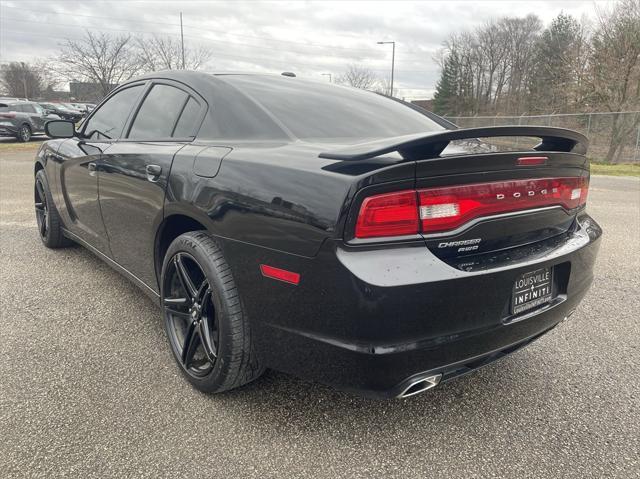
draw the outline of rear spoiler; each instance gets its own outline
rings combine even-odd
[[[348,161],[366,160],[388,153],[397,152],[406,160],[415,160],[437,158],[452,140],[459,140],[498,137],[533,137],[540,138],[541,142],[533,149],[537,151],[554,152],[569,152],[585,155],[588,145],[588,139],[583,135],[575,131],[561,128],[538,126],[497,126],[488,127],[448,130],[392,137],[348,146],[337,150],[319,153],[320,158]]]

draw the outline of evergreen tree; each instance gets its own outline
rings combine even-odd
[[[439,79],[434,96],[433,107],[435,113],[442,115],[450,115],[457,114],[456,108],[458,91],[458,60],[455,52],[451,52],[445,59],[440,79]]]

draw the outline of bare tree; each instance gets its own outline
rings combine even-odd
[[[136,38],[137,54],[143,69],[149,71],[184,69],[196,70],[208,62],[212,57],[212,52],[209,48],[201,46],[195,47],[185,47],[184,54],[184,66],[182,62],[182,50],[180,42],[170,36],[159,36],[155,35],[152,37],[140,37]]]
[[[336,78],[336,83],[351,86],[357,88],[368,90],[371,90],[375,88],[380,81],[374,72],[368,68],[353,64],[352,64],[347,67],[345,73]]]
[[[3,65],[0,69],[0,83],[8,96],[17,97],[33,98],[38,96],[43,88],[43,83],[42,78],[38,70],[29,64],[22,62],[13,62]]]
[[[601,12],[593,39],[590,78],[591,96],[594,103],[612,112],[617,112],[628,110],[636,110],[640,108],[640,0],[623,0],[610,11]],[[617,161],[622,151],[623,138],[629,135],[640,123],[640,115],[629,121],[629,115],[622,117],[617,113],[613,115],[611,141],[606,157],[606,161]]]
[[[129,79],[141,70],[139,60],[134,50],[131,35],[122,35],[116,36],[105,33],[94,33],[88,30],[82,40],[67,39],[61,46],[60,54],[58,60],[59,72],[69,79],[81,79],[98,84],[101,95],[106,95],[117,85]]]
[[[377,80],[373,86],[370,89],[375,92],[384,95],[396,97],[398,93],[398,89],[394,87],[392,93],[391,90],[390,78],[382,78]]]
[[[49,59],[38,59],[33,62],[33,70],[37,72],[41,78],[42,88],[43,91],[48,90],[54,90],[60,87],[65,81],[57,70],[55,65]]]

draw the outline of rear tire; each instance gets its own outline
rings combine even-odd
[[[263,371],[255,352],[249,323],[229,266],[216,242],[204,231],[184,233],[171,243],[164,258],[161,279],[161,296],[163,316],[168,340],[175,359],[186,378],[196,389],[208,393],[217,393],[239,387],[259,377]]]
[[[29,142],[31,138],[32,134],[32,132],[30,126],[26,124],[23,124],[18,131],[18,134],[17,139],[22,142]]]
[[[39,236],[45,246],[49,248],[59,248],[71,245],[72,241],[68,239],[63,235],[62,228],[62,221],[58,213],[52,198],[45,171],[41,169],[36,173],[34,190],[36,215]]]

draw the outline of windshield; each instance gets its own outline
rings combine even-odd
[[[423,114],[401,103],[375,93],[356,89],[306,81],[294,78],[242,75],[227,75],[223,79],[236,87],[265,109],[281,124],[297,138],[312,141],[335,141],[356,142],[372,139],[443,130],[444,128]]]

